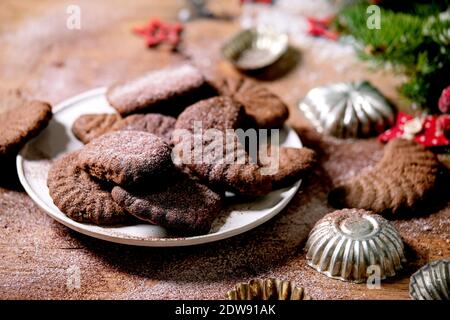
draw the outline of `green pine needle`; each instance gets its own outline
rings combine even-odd
[[[364,2],[344,8],[340,13],[336,21],[336,26],[341,33],[351,34],[361,45],[358,51],[361,58],[392,65],[398,71],[407,75],[409,80],[400,88],[401,94],[420,105],[433,111],[437,111],[437,101],[442,90],[450,84],[450,19],[439,19],[438,14],[441,7],[430,5],[424,6],[421,2],[414,7],[408,7],[409,12],[400,12],[381,8],[381,29],[369,29],[366,24],[369,16],[366,12],[368,4]],[[427,16],[423,12],[434,13],[434,16]]]

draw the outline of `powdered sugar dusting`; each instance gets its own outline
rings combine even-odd
[[[286,209],[267,223],[249,232],[227,240],[200,246],[162,249],[124,246],[93,239],[70,230],[44,214],[25,193],[0,189],[0,244],[2,248],[0,255],[0,297],[30,299],[103,299],[219,299],[236,283],[254,278],[273,277],[290,280],[305,288],[314,299],[328,299],[409,298],[408,289],[409,275],[427,261],[450,256],[450,243],[449,236],[450,206],[426,216],[393,222],[409,249],[406,271],[391,281],[382,283],[381,290],[370,290],[364,285],[351,284],[327,278],[307,266],[302,248],[309,231],[317,220],[334,209],[327,205],[327,194],[334,184],[375,163],[382,155],[382,145],[373,140],[344,141],[330,138],[313,140],[307,132],[302,132],[301,137],[306,146],[314,148],[320,155],[319,163],[311,177],[303,182],[301,190]],[[392,76],[378,78],[358,67],[347,69],[353,62],[342,56],[339,61],[329,54],[335,44],[327,44],[327,39],[305,39],[311,43],[313,48],[302,45],[303,55],[299,67],[285,77],[267,84],[277,93],[283,93],[282,98],[294,109],[298,101],[311,87],[331,81],[341,81],[362,77],[373,79],[389,94],[395,97],[395,82]],[[220,57],[220,45],[236,29],[236,25],[220,22],[199,20],[188,25],[185,32],[187,50],[197,65],[213,70],[217,65],[230,74],[234,72]],[[67,288],[68,270],[73,266],[78,267],[81,275],[80,289]],[[314,15],[317,1],[299,1],[297,11],[303,11],[305,15]],[[62,94],[45,80],[39,91],[54,97]],[[117,69],[108,64],[101,74],[120,78]],[[115,56],[106,61],[116,60],[121,70],[130,70],[129,58],[120,63]],[[76,63],[63,70],[67,77],[80,79],[79,71],[70,72],[69,67],[81,65]],[[80,83],[73,81],[65,85],[66,90],[81,90]],[[294,116],[290,123],[299,127],[300,120]],[[323,52],[321,60],[315,60],[314,54]],[[281,6],[294,1],[279,0]],[[72,46],[79,54],[81,46]],[[21,42],[23,46],[29,46],[29,41]],[[313,9],[304,10],[306,3]],[[104,78],[99,74],[94,82]],[[13,75],[13,66],[7,70]],[[95,33],[95,44],[99,37]],[[341,62],[345,67],[338,67]]]
[[[192,87],[199,87],[204,81],[202,74],[197,69],[190,65],[186,64],[175,67],[167,68],[166,69],[153,71],[134,81],[124,83],[123,85],[117,86],[113,92],[114,97],[119,97],[128,94],[130,91],[143,93],[138,96],[146,97],[145,92],[151,92],[154,99],[163,99],[168,93],[172,92],[175,88],[181,92],[187,91]]]
[[[243,12],[240,18],[240,23],[243,28],[259,27],[269,27],[278,31],[289,34],[291,43],[302,50],[311,51],[311,56],[319,63],[329,61],[330,57],[339,60],[338,64],[332,65],[336,72],[343,73],[357,63],[357,59],[352,44],[345,41],[336,42],[325,39],[312,37],[307,33],[308,27],[307,17],[325,18],[334,15],[337,11],[339,6],[333,5],[325,1],[294,1],[283,1],[273,7],[254,5],[250,5],[244,6]],[[310,76],[316,77],[321,75],[320,74],[314,74]]]
[[[4,191],[0,193],[0,208],[2,208],[0,242],[8,246],[0,260],[0,293],[1,297],[48,298],[178,299],[219,299],[238,282],[256,278],[273,277],[290,280],[305,288],[314,299],[369,298],[391,298],[392,288],[397,288],[395,297],[407,298],[408,276],[426,261],[450,255],[449,231],[450,207],[430,215],[402,221],[393,221],[408,247],[406,270],[393,280],[382,284],[381,290],[368,290],[365,285],[358,285],[330,279],[307,266],[303,248],[309,232],[317,220],[333,210],[327,203],[327,194],[335,182],[344,177],[351,168],[363,168],[375,164],[382,152],[382,146],[374,140],[356,140],[351,142],[334,139],[322,139],[306,131],[302,135],[303,143],[319,152],[319,163],[310,178],[303,181],[301,190],[283,212],[265,224],[244,234],[222,241],[200,246],[158,249],[131,247],[104,242],[78,234],[51,220],[23,193]],[[81,289],[70,290],[66,287],[67,269],[72,266],[80,267]],[[12,268],[19,262],[21,268]]]

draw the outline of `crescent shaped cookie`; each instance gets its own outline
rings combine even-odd
[[[248,156],[234,134],[234,129],[238,128],[245,115],[243,106],[228,97],[215,97],[199,102],[189,107],[178,117],[173,137],[174,152],[177,156],[179,151],[188,151],[188,157],[184,153],[179,157],[183,165],[188,168],[214,189],[222,191],[226,190],[248,195],[260,195],[270,193],[270,181],[268,177],[260,174],[259,167],[256,163],[250,163]],[[215,129],[217,133],[223,135],[219,147],[219,152],[216,153],[209,149],[213,142],[214,137],[208,137],[206,133],[207,129]],[[225,144],[225,130],[231,130],[231,137],[236,143],[231,144],[232,150],[227,150]],[[202,130],[200,133],[196,133],[195,124],[199,124]],[[198,148],[200,143],[202,147]]]
[[[109,225],[122,223],[128,221],[131,216],[115,203],[111,196],[110,191],[107,187],[100,182],[92,178],[89,174],[77,167],[77,163],[79,151],[70,152],[55,161],[49,171],[47,183],[50,195],[54,203],[62,212],[75,221],[100,225]]]
[[[237,78],[224,78],[218,86],[218,91],[223,95],[231,97],[243,105],[247,114],[259,128],[278,128],[282,126],[289,116],[289,111],[285,103],[280,98],[265,87],[258,84],[253,81],[241,77]]]
[[[303,174],[311,168],[315,152],[305,148],[299,149],[283,149],[280,159],[275,158],[276,164],[274,171],[267,172],[264,166],[252,160],[241,143],[235,130],[240,127],[241,121],[246,117],[242,105],[228,97],[216,97],[199,102],[187,108],[178,118],[173,136],[174,148],[174,154],[179,156],[181,164],[187,167],[209,185],[215,189],[223,191],[231,191],[243,195],[257,196],[267,194],[275,188],[286,186],[291,182],[298,180]],[[216,143],[215,136],[205,135],[206,129],[215,128],[218,134],[222,134],[222,142],[214,148],[210,148]],[[203,133],[197,133],[194,127],[197,120],[201,126]],[[230,130],[232,134],[226,134],[223,138],[223,133]],[[177,130],[185,130],[180,134]]]
[[[276,189],[286,187],[291,185],[310,172],[316,161],[316,155],[313,150],[306,148],[279,147],[278,164],[277,170],[271,175],[272,183],[272,189]],[[261,154],[259,160],[261,162]],[[267,160],[263,162],[267,163]]]
[[[385,147],[384,157],[373,168],[354,177],[332,190],[329,195],[329,202],[334,206],[339,208],[343,207],[358,208],[369,210],[379,213],[386,213],[390,212],[394,214],[412,211],[431,198],[436,186],[440,165],[434,154],[415,142],[402,139],[393,139]]]

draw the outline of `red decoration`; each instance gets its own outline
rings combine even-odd
[[[440,115],[438,118],[438,125],[442,130],[445,136],[449,139],[450,139],[450,115],[444,114],[446,115]]]
[[[246,3],[250,3],[265,4],[273,4],[273,0],[240,0],[241,5]]]
[[[439,117],[432,115],[415,117],[401,112],[397,116],[396,125],[390,129],[381,134],[378,138],[381,142],[387,142],[392,139],[397,138],[404,138],[413,140],[427,147],[448,146],[450,145],[450,140],[444,134],[444,129],[442,120],[438,121]],[[444,125],[448,125],[447,121]]]
[[[450,113],[450,86],[449,86],[442,91],[442,93],[438,102],[438,106],[441,112],[444,113]]]
[[[325,18],[324,19],[320,19],[312,17],[308,17],[307,19],[309,27],[308,28],[308,33],[313,36],[318,37],[323,37],[327,38],[331,40],[337,40],[339,36],[339,34],[335,32],[328,30],[329,26],[333,20],[335,18],[331,17]]]
[[[154,18],[149,20],[149,21],[146,25],[133,28],[133,32],[138,35],[143,36],[148,47],[153,47],[158,45],[162,43],[167,43],[174,47],[176,47],[181,40],[180,35],[184,27],[179,23],[172,24],[160,21],[158,18]]]

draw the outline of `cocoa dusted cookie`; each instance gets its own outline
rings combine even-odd
[[[120,122],[122,118],[117,114],[111,114],[104,113],[100,114],[87,114],[79,116],[75,121],[72,126],[72,131],[75,136],[81,141],[86,144],[92,140],[110,131],[116,123]]]
[[[150,112],[171,115],[177,115],[186,107],[195,102],[212,96],[217,94],[216,90],[208,83],[202,73],[196,68],[189,64],[183,64],[178,66],[170,67],[158,70],[152,71],[138,78],[122,83],[114,85],[108,89],[106,96],[110,104],[123,116],[135,113],[145,113]]]
[[[277,188],[286,186],[301,178],[311,167],[314,162],[314,151],[307,149],[282,148],[279,159],[264,159],[266,164],[273,164],[269,169],[257,161],[253,161],[241,143],[235,130],[240,127],[245,118],[245,113],[241,104],[228,97],[214,97],[197,103],[189,107],[178,117],[173,136],[174,150],[174,160],[177,165],[186,167],[203,181],[216,190],[225,191],[231,191],[238,194],[252,196],[264,195]],[[217,135],[206,134],[207,129],[214,129],[224,137],[216,141]],[[195,123],[201,124],[202,132],[194,128]],[[225,134],[228,130],[229,134]]]
[[[307,148],[279,147],[277,156],[273,153],[268,152],[266,153],[259,153],[260,157],[259,160],[262,167],[267,169],[273,167],[273,174],[271,170],[267,170],[267,174],[270,174],[272,182],[272,188],[275,189],[287,187],[296,182],[310,172],[316,161],[316,155],[314,151]]]
[[[440,167],[439,163],[434,154],[415,142],[401,139],[393,139],[386,145],[384,155],[380,162],[370,169],[352,178],[348,181],[338,186],[329,193],[329,202],[336,207],[347,207],[371,210],[377,213],[391,213],[395,214],[413,211],[430,201],[436,186]]]
[[[198,102],[185,109],[178,117],[175,125],[175,129],[185,129],[193,132],[195,122],[200,123],[203,130],[214,129],[224,131],[228,129],[238,129],[246,115],[243,106],[229,97],[213,97]]]
[[[51,106],[47,103],[39,101],[24,101],[21,106],[0,113],[0,158],[10,156],[14,156],[27,141],[34,137],[47,126],[52,116]]]
[[[50,195],[54,203],[62,212],[75,221],[100,225],[110,225],[123,223],[129,220],[130,215],[114,202],[112,198],[108,187],[92,177],[77,166],[79,151],[75,151],[64,155],[53,163],[48,175],[47,183]]]
[[[243,106],[228,97],[213,97],[190,106],[178,117],[172,139],[174,146],[174,160],[177,165],[186,167],[203,181],[216,190],[224,191],[225,190],[247,195],[261,195],[270,192],[271,184],[269,178],[261,175],[259,166],[251,160],[235,134],[234,130],[238,128],[245,117]],[[208,129],[214,129],[215,134],[208,134]],[[225,134],[227,130],[231,130],[229,138]],[[194,126],[199,124],[202,131]],[[228,140],[228,146],[225,145]]]
[[[98,137],[108,132],[123,130],[145,131],[156,135],[162,138],[167,142],[170,142],[171,134],[175,125],[176,119],[172,117],[159,114],[143,114],[131,115],[125,118],[120,117],[118,114],[92,114],[82,115],[78,118],[76,120],[72,126],[72,131],[77,138],[85,144]]]
[[[253,81],[239,77],[237,78],[228,78],[222,79],[218,86],[218,91],[223,95],[231,97],[243,105],[247,114],[259,128],[277,128],[282,126],[289,116],[289,111],[285,103],[280,98],[265,87],[258,84]]]
[[[108,133],[93,140],[84,147],[80,152],[78,159],[78,166],[96,178],[124,186],[138,185],[146,181],[146,179],[156,179],[162,177],[174,167],[171,158],[171,147],[160,138],[150,133],[138,131],[115,131],[117,132]]]
[[[180,172],[169,180],[152,188],[148,187],[139,191],[128,191],[121,187],[117,186],[112,189],[112,198],[122,207],[126,209],[129,213],[138,218],[149,222],[186,235],[194,235],[205,234],[210,230],[212,222],[219,213],[222,207],[222,201],[220,195],[214,192],[204,185],[192,179],[186,174]]]
[[[161,114],[138,114],[136,115],[131,115],[127,117],[115,124],[112,128],[112,130],[123,130],[140,131],[144,131],[155,135],[161,138],[169,144],[171,140],[172,132],[175,128],[176,118],[170,116],[166,116]]]

